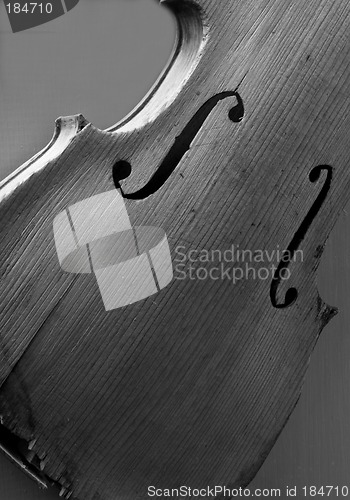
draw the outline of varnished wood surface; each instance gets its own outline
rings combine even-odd
[[[250,82],[249,80],[248,75],[242,86],[242,94],[247,96],[244,100],[249,103],[246,106],[246,112],[257,125],[256,126],[259,133],[259,121],[262,121],[262,113],[266,108],[266,102],[276,102],[275,107],[270,112],[272,117],[276,118],[279,110],[281,109],[281,102],[285,102],[290,95],[296,95],[292,86],[290,89],[287,83],[285,89],[280,92],[278,96],[274,95],[274,91],[268,87],[259,87],[258,91],[255,87],[256,83],[253,78]],[[225,106],[219,106],[211,120],[215,123],[210,122],[211,128],[214,128],[212,124],[218,124],[219,127],[220,137],[226,133],[225,143],[228,143],[228,139],[234,136],[239,144],[241,140],[241,150],[235,145],[234,155],[232,155],[232,161],[238,158],[241,160],[243,157],[243,151],[246,155],[247,148],[247,144],[253,144],[254,142],[256,131],[254,130],[254,135],[248,126],[248,120],[245,120],[242,124],[236,125],[230,124],[230,129],[226,130],[227,124],[225,125],[225,129],[224,131],[223,120]],[[284,122],[283,117],[281,117],[281,122],[278,122],[282,128],[285,124],[287,134],[294,133],[297,138],[299,132],[295,129],[301,127],[304,133],[309,119],[309,116],[305,116],[306,112],[306,107],[310,110],[309,96],[312,92],[317,81],[317,75],[309,77],[312,79],[309,83],[310,87],[309,88],[310,92],[302,95],[304,101],[298,102],[294,101],[290,102],[290,112],[293,116],[293,121],[292,126],[290,123],[286,124]],[[310,149],[308,161],[311,166],[311,156],[314,161],[323,162],[327,161],[332,164],[332,160],[346,163],[345,162],[342,156],[346,157],[346,151],[343,149],[334,148],[333,152],[329,150],[325,151],[324,147],[319,144],[319,140],[314,138],[318,136],[318,132],[324,129],[324,122],[320,118],[320,121],[316,123],[314,131],[309,131],[308,142]],[[282,215],[286,216],[288,222],[280,223],[278,218],[273,220],[273,228],[272,225],[270,229],[272,236],[275,227],[280,227],[281,233],[287,240],[290,235],[291,228],[296,227],[298,222],[306,212],[310,205],[310,201],[313,202],[313,194],[315,190],[308,185],[306,185],[304,191],[300,197],[300,205],[296,213],[284,214]],[[327,210],[331,205],[334,210],[334,205],[341,195],[343,188],[344,196],[347,188],[349,187],[346,184],[343,186],[339,186],[337,191],[335,192],[333,200],[331,204],[323,208],[323,217],[320,213],[320,217],[315,226],[313,235],[314,239],[322,239],[329,229],[332,223],[328,215]],[[25,380],[27,381],[29,376],[32,372],[33,368],[35,368],[37,364],[37,355],[39,344],[35,344],[38,342],[43,342],[44,338],[40,339],[36,336],[33,344],[31,344],[32,348],[36,347],[32,352],[37,354],[31,356],[29,349],[21,362],[22,366],[26,368],[26,361],[28,364]],[[278,154],[274,153],[274,148],[272,146],[266,147],[265,156],[265,162],[269,161],[271,164],[271,168],[275,168],[276,174],[280,173],[281,163],[282,157]],[[200,182],[200,176],[211,175],[214,173],[210,170],[208,165],[213,163],[214,155],[212,158],[212,163],[208,157],[208,152],[205,151],[208,164],[205,165],[203,160],[198,162],[201,165],[202,169],[196,172],[199,177],[199,182],[197,178],[196,180],[200,186],[203,185],[203,180]],[[314,287],[307,291],[307,283],[304,285],[307,292],[305,298],[308,300],[311,307],[314,302],[316,297]],[[289,68],[292,60],[295,63],[294,70],[296,74],[300,75],[301,63],[300,61],[296,62],[296,55],[289,60],[285,61],[285,63]],[[228,174],[229,180],[232,175],[232,181],[244,181],[244,179],[239,179],[238,168],[234,167]],[[291,145],[291,151],[286,151],[286,155],[283,157],[283,161],[288,165],[291,160],[296,153]],[[288,177],[288,172],[285,172],[286,177],[284,187],[289,194],[288,188],[292,193],[293,186],[291,182],[290,182],[293,177]],[[286,137],[285,139],[282,133],[276,135],[273,140],[280,144],[290,144]],[[87,150],[91,157],[91,146],[93,138],[93,135],[89,135],[88,131],[86,131],[87,140],[86,145]],[[317,329],[311,336],[311,332],[309,332],[310,336],[310,346],[307,346],[305,352],[306,359],[310,351],[313,340],[317,334]],[[146,202],[140,211],[135,209],[135,219],[142,220],[144,210],[144,206],[148,207]],[[332,96],[326,96],[332,101],[327,103],[328,105],[332,104],[334,105],[329,107],[337,110],[336,106],[338,102],[337,97],[332,100]],[[193,204],[193,198],[199,194],[199,192],[193,194],[193,191],[186,190],[187,197]],[[271,119],[267,125],[267,130],[263,130],[267,135],[270,131],[270,135],[274,129],[272,127],[272,123]],[[223,310],[228,310],[232,302],[235,303],[235,298],[231,299],[230,304],[225,302],[223,298]],[[291,344],[285,344],[292,348],[300,349],[300,345],[295,344],[288,338],[286,338],[286,342],[291,342]],[[330,134],[335,127],[335,120],[331,120],[327,132]],[[309,234],[310,240],[309,247],[310,257],[314,249],[314,242]],[[251,191],[248,197],[250,199],[254,199],[254,194],[257,188],[255,186],[251,186]],[[291,324],[296,325],[299,319],[293,316],[288,320]],[[253,151],[249,151],[249,156],[252,161],[256,152],[253,145]],[[278,324],[278,331],[281,327],[281,319],[277,317],[276,313],[276,328]],[[255,97],[254,102],[258,108],[256,110],[253,105],[249,105],[250,98]],[[50,342],[57,343],[61,342],[62,337],[58,339],[50,337]],[[290,373],[295,373],[296,367],[293,363],[290,367]],[[133,185],[126,183],[127,190],[131,190],[136,188]],[[163,213],[162,216],[158,216],[158,221],[162,220],[162,225],[164,225],[165,218]],[[305,324],[303,324],[304,318],[299,326],[300,332],[305,328]],[[266,306],[262,299],[260,315]],[[153,160],[155,160],[158,154],[156,150],[153,153]],[[152,219],[157,221],[157,217],[152,210]],[[196,153],[199,161],[202,157],[200,151]],[[59,206],[59,200],[57,197],[54,201],[56,206]],[[296,398],[296,393],[293,393],[290,404],[292,405],[292,400]],[[201,230],[205,232],[206,227],[200,228],[201,227],[195,229],[199,231]],[[154,161],[148,160],[149,164],[151,165],[158,162]],[[261,153],[259,144],[254,147]],[[324,119],[326,115],[326,110],[323,110],[325,114],[319,117]],[[257,291],[250,290],[250,297],[254,296],[252,294]],[[170,124],[166,127],[161,128],[164,130],[170,129]],[[169,122],[167,113],[164,114],[164,124],[166,117]],[[241,308],[239,301],[234,307]],[[37,384],[37,380],[33,376],[33,383]],[[208,210],[203,212],[207,214],[209,211],[210,204],[208,204]],[[249,217],[255,216],[256,212],[251,213]],[[83,344],[85,341],[88,347],[88,343],[86,339],[82,339]],[[316,71],[316,61],[312,70]],[[45,414],[40,407],[40,414],[43,415]],[[45,398],[44,398],[40,404],[45,404]],[[154,314],[151,309],[147,314]],[[293,126],[294,122],[298,124],[298,127]],[[345,142],[338,139],[339,144]],[[338,104],[339,107],[338,112],[338,117],[340,110],[340,104]],[[135,144],[135,150],[137,150],[137,141]],[[303,66],[307,61],[302,60]],[[266,204],[268,197],[263,200]],[[20,395],[23,388],[18,390]],[[11,376],[14,384],[16,380]],[[235,200],[232,197],[232,206]],[[315,148],[317,148],[317,156],[315,153]],[[281,415],[281,421],[284,419],[283,415]],[[341,93],[341,88],[336,91]],[[193,109],[195,109],[195,103],[193,103]],[[159,200],[164,201],[163,196]],[[45,349],[45,342],[42,344]],[[301,373],[303,370],[301,366],[300,366]],[[342,101],[342,106],[344,106],[344,101]],[[139,162],[135,161],[136,166]],[[79,147],[79,153],[82,151]],[[183,167],[186,167],[185,161]],[[235,238],[234,234],[230,236]],[[217,345],[214,348],[219,349]],[[99,173],[100,178],[103,176]],[[278,354],[283,355],[280,351]],[[339,35],[339,39],[341,39],[341,35]],[[310,61],[310,57],[306,60]],[[239,83],[237,79],[235,83]],[[233,129],[237,126],[237,130]],[[265,189],[269,189],[267,185]],[[84,192],[83,196],[87,196]],[[306,195],[304,199],[302,195]],[[299,216],[298,220],[294,220]],[[239,230],[237,227],[237,231],[239,234]],[[314,265],[314,261],[310,263]],[[207,317],[203,319],[207,321]],[[298,327],[296,327],[296,331],[298,331]],[[17,374],[17,380],[18,382],[18,372]],[[263,71],[266,71],[265,66]],[[297,146],[294,143],[294,148]],[[175,185],[173,190],[176,190]],[[45,206],[45,211],[48,209]],[[170,217],[169,221],[173,220]],[[258,366],[257,370],[261,369]],[[138,159],[136,152],[136,159]],[[159,339],[158,337],[157,342],[158,344]],[[267,423],[269,419],[267,416]],[[255,71],[259,74],[258,70]],[[223,157],[226,156],[222,153]],[[302,103],[304,103],[304,108],[302,104]],[[178,116],[181,116],[180,112]],[[51,317],[49,321],[52,321]],[[52,356],[55,356],[54,352]],[[178,128],[181,129],[180,125]],[[321,94],[319,96],[321,99]],[[142,140],[140,142],[142,145]],[[102,338],[101,341],[103,345]],[[258,48],[256,48],[257,52]],[[265,64],[266,60],[264,60]],[[261,208],[263,208],[262,204]],[[207,225],[209,225],[207,221]],[[21,383],[22,385],[23,379]],[[51,419],[52,414],[50,416]],[[238,226],[239,228],[239,221]],[[39,315],[40,317],[40,310]]]

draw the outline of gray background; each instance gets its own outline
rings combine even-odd
[[[81,0],[77,7],[65,15],[45,25],[15,34],[11,32],[3,2],[0,6],[0,179],[7,175],[48,143],[53,133],[54,121],[58,116],[82,112],[93,124],[101,128],[107,128],[123,118],[140,100],[149,89],[167,62],[172,50],[175,36],[175,23],[166,9],[159,7],[155,0]],[[327,302],[340,308],[340,313],[324,330],[312,358],[302,396],[296,409],[274,448],[250,488],[281,488],[284,499],[286,486],[298,486],[298,498],[303,498],[301,488],[310,485],[350,485],[349,469],[350,461],[350,421],[348,414],[350,407],[350,337],[348,330],[350,315],[350,219],[346,210],[342,215],[327,245],[318,274],[318,284],[321,295]],[[0,455],[0,500],[35,500],[57,498],[57,492],[43,492],[3,457]],[[328,498],[338,498],[333,494]]]

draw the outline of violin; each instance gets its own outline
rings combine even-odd
[[[350,196],[349,147],[349,43],[350,5],[344,0],[329,1],[273,0],[252,1],[169,0],[161,2],[175,14],[178,26],[177,46],[172,59],[150,94],[126,119],[106,131],[97,129],[81,115],[59,118],[50,144],[0,184],[1,245],[0,260],[0,416],[6,439],[3,449],[42,485],[59,484],[62,497],[89,500],[148,498],[156,488],[164,498],[167,490],[198,489],[224,484],[231,493],[249,484],[272,448],[297,403],[311,355],[321,331],[338,310],[322,301],[316,286],[316,275],[326,240]]]

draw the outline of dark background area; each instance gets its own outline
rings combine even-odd
[[[152,0],[81,0],[79,4],[67,14],[47,24],[18,33],[12,33],[3,2],[0,6],[0,180],[45,146],[50,141],[54,128],[54,121],[59,116],[81,113],[98,128],[107,128],[123,118],[144,96],[165,66],[171,54],[175,37],[175,24],[169,12]],[[350,420],[348,414],[350,407],[350,336],[348,330],[350,315],[350,218],[345,210],[327,244],[318,275],[319,292],[324,300],[340,308],[340,313],[324,330],[313,355],[300,401],[274,448],[250,487],[255,488],[280,488],[284,499],[286,487],[298,486],[298,498],[303,498],[301,487],[313,485],[350,486]],[[4,457],[0,456],[0,500],[39,500],[58,498],[56,491],[42,492]],[[338,498],[334,493],[327,498]]]

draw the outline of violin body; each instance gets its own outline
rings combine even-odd
[[[175,12],[179,25],[178,46],[171,63],[151,93],[129,117],[108,131],[98,130],[80,115],[59,119],[52,143],[0,185],[1,244],[0,261],[0,412],[2,425],[28,445],[34,469],[62,487],[62,495],[87,500],[146,498],[149,485],[163,489],[225,485],[231,489],[248,485],[268,454],[298,401],[310,357],[320,332],[337,310],[323,302],[317,291],[316,272],[327,237],[350,196],[349,156],[350,102],[349,38],[350,6],[346,0],[287,0],[238,1],[170,0],[164,3]],[[90,255],[75,254],[64,270],[56,239],[65,235],[65,220],[77,237],[70,247],[83,252],[92,239],[85,238],[91,223],[91,211],[102,213],[99,226],[120,223],[105,203],[107,193],[126,209],[131,227],[157,227],[165,231],[173,268],[173,278],[147,297],[108,309],[98,288],[100,275],[90,246]],[[248,252],[250,270],[243,279],[233,275],[233,267],[248,270],[237,249]],[[267,276],[257,255],[264,255],[272,272]],[[124,272],[124,284],[134,276],[135,267]],[[85,228],[79,241],[78,222]],[[108,289],[108,299],[117,291]]]

